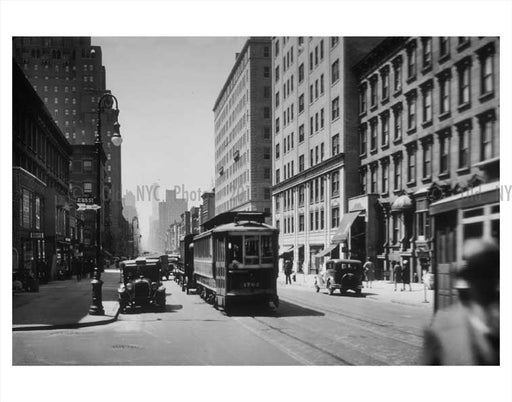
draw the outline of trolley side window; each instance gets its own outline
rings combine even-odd
[[[245,236],[245,258],[244,265],[259,265],[259,236]]]

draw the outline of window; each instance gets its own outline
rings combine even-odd
[[[370,189],[371,193],[376,193],[377,191],[377,165],[375,164],[370,167]]]
[[[411,42],[411,43],[407,51],[407,74],[408,80],[413,80],[416,76],[416,42]]]
[[[400,103],[393,108],[394,126],[393,124],[394,134],[394,141],[399,140],[402,136],[402,104]]]
[[[310,103],[312,103],[314,99],[313,92],[313,86],[311,83],[310,88],[309,95],[309,99]]]
[[[378,80],[376,75],[370,79],[370,105],[371,107],[375,107],[377,104],[377,84]]]
[[[319,163],[319,147],[317,146],[315,146],[315,163]]]
[[[395,157],[394,158],[394,172],[393,170],[394,178],[394,190],[398,190],[402,187],[401,178],[402,165],[401,167],[402,160],[401,156],[397,156]]]
[[[422,143],[423,149],[423,158],[422,162],[423,178],[426,179],[431,177],[432,175],[432,142],[431,140],[427,140]]]
[[[480,89],[481,95],[485,95],[493,92],[494,88],[494,54],[495,52],[494,43],[490,43],[478,52],[479,53],[480,67],[481,74],[480,75]]]
[[[320,42],[320,60],[323,60],[324,56],[324,42],[323,38]]]
[[[366,123],[359,128],[359,151],[360,155],[365,155],[367,151],[367,128]]]
[[[409,183],[411,183],[415,182],[416,178],[416,148],[412,145],[408,150],[407,156],[408,160],[407,179]]]
[[[414,90],[407,94],[407,116],[408,130],[414,130],[416,127],[416,94],[415,90]]]
[[[312,148],[310,151],[310,167],[314,165],[314,151]]]
[[[84,160],[83,163],[83,170],[86,171],[92,171],[92,160]]]
[[[429,81],[422,88],[422,99],[423,119],[423,123],[428,123],[432,121],[432,83],[433,82]]]
[[[300,185],[298,189],[298,203],[299,207],[304,206],[305,196],[305,187],[304,185]]]
[[[383,160],[382,162],[381,160],[381,193],[385,194],[388,193],[388,189],[389,171],[389,164],[387,160]]]
[[[304,110],[305,105],[304,104],[304,94],[302,94],[299,96],[298,105],[298,109],[299,113],[303,112]]]
[[[280,66],[276,66],[275,71],[275,81],[278,82],[280,77]]]
[[[335,119],[339,118],[339,97],[336,97],[332,102],[332,120],[337,120]]]
[[[440,37],[439,40],[439,51],[440,59],[444,59],[448,57],[449,57],[450,51],[450,46],[449,37]]]
[[[264,199],[268,200],[269,199],[271,198],[270,191],[270,189],[269,188],[265,188],[264,191]]]
[[[340,185],[340,176],[339,172],[333,172],[331,176],[331,196],[334,197],[339,195]]]
[[[302,143],[304,141],[305,135],[304,128],[304,124],[303,124],[299,126],[299,143]]]
[[[339,79],[339,60],[337,60],[332,64],[331,69],[331,83],[334,83],[338,81]]]
[[[399,56],[393,60],[393,69],[394,75],[393,84],[393,88],[395,92],[399,92],[402,88],[402,58],[403,57]]]
[[[265,46],[263,50],[263,57],[270,57],[270,51],[268,46]]]
[[[305,168],[304,155],[300,155],[299,158],[299,173],[303,171],[304,171]]]
[[[311,72],[313,69],[313,52],[310,52],[309,65],[309,71]]]
[[[275,133],[277,134],[280,130],[280,121],[279,117],[275,119]]]
[[[280,169],[276,169],[275,177],[276,179],[276,184],[280,183]]]
[[[269,158],[270,160],[270,148],[268,147],[264,147],[264,151],[263,155],[264,159],[268,160]]]
[[[377,119],[375,118],[370,121],[370,150],[372,151],[376,150],[377,146]]]
[[[270,108],[268,107],[264,107],[264,118],[270,118]]]
[[[439,144],[440,150],[439,148],[440,166],[440,174],[448,173],[449,165],[449,136],[445,134],[443,134],[439,136]]]
[[[331,37],[331,48],[335,47],[338,43],[339,41],[339,37]]]
[[[323,107],[320,111],[320,128],[323,129],[324,127],[324,111]]]
[[[382,100],[384,101],[388,99],[389,97],[389,67],[386,66],[386,67],[381,70],[381,84]]]
[[[266,86],[264,88],[264,98],[270,98],[270,87]]]
[[[446,114],[450,112],[450,91],[451,75],[450,70],[447,70],[438,76],[439,85],[439,89],[440,113],[442,114]]]
[[[83,185],[83,190],[84,194],[92,194],[92,183],[90,182],[84,182]]]
[[[333,207],[331,211],[331,228],[335,228],[339,227],[340,217],[339,211],[339,207]]]
[[[366,83],[360,87],[359,98],[360,114],[362,114],[366,112],[367,108],[367,103],[366,99],[367,95],[367,87]]]
[[[321,74],[320,79],[320,94],[323,95],[324,93],[324,76],[325,75]]]
[[[431,67],[432,65],[432,39],[430,38],[423,38],[422,41],[423,45],[422,58],[423,69],[425,70]]]
[[[366,168],[364,167],[359,170],[359,181],[361,194],[365,194],[366,192]]]
[[[305,215],[301,214],[299,216],[299,232],[303,232],[305,228],[304,216]]]
[[[393,244],[397,244],[398,243],[399,235],[399,218],[397,214],[393,214],[392,216],[391,214],[392,228],[392,242]]]
[[[332,137],[332,147],[331,152],[333,157],[334,156],[340,153],[339,134],[337,134]]]
[[[464,105],[469,104],[470,100],[470,69],[471,65],[470,58],[464,58],[461,62],[457,67],[458,71],[458,102],[460,106]]]
[[[480,148],[481,146],[480,160],[482,161],[493,158],[498,155],[498,136],[496,130],[496,120],[494,111],[491,111],[479,116],[480,130]]]
[[[319,117],[318,119],[319,115],[318,113],[319,112],[315,113],[315,131],[316,133],[319,129]]]
[[[471,136],[471,120],[459,124],[458,129],[459,142],[458,153],[458,168],[463,169],[469,167],[469,159],[470,155],[469,150],[469,139]]]
[[[276,144],[275,147],[275,158],[278,159],[280,158],[280,144]]]
[[[324,145],[323,141],[320,145],[320,161],[323,161],[324,159]]]
[[[387,146],[389,142],[389,112],[386,112],[381,114],[381,136],[382,146]]]
[[[271,132],[270,127],[266,126],[264,128],[264,135],[263,133],[264,139],[268,139],[270,138],[270,134]]]
[[[270,76],[270,67],[264,67],[264,74],[263,74],[265,78],[269,78]]]

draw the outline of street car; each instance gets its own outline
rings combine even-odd
[[[326,271],[322,274],[318,274],[315,279],[315,283],[316,291],[319,292],[320,288],[325,287],[328,291],[331,296],[335,290],[339,289],[341,294],[345,294],[347,290],[352,290],[358,295],[362,293],[363,270],[361,261],[349,259],[331,259],[326,262]]]
[[[165,288],[162,284],[161,280],[162,276],[161,261],[158,259],[153,259],[142,257],[136,259],[124,261],[120,264],[121,268],[121,283],[118,289],[118,297],[121,311],[125,312],[127,308],[143,307],[150,306],[161,309],[165,309],[166,297]]]

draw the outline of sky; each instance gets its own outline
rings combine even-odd
[[[146,191],[143,198],[140,190],[157,182],[161,189],[173,189],[177,185],[182,193],[189,192],[189,207],[199,204],[199,194],[214,187],[214,124],[213,105],[235,62],[235,54],[241,50],[247,38],[243,37],[92,37],[91,44],[101,46],[103,62],[106,72],[106,86],[117,98],[119,102],[122,142],[122,181],[123,195],[128,189],[138,196],[137,206],[144,244],[149,237],[149,218],[151,214],[151,202]]]

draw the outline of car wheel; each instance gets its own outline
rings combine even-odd
[[[329,295],[333,295],[334,291],[334,289],[333,288],[329,288]]]

